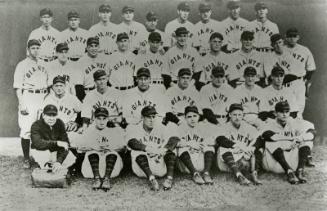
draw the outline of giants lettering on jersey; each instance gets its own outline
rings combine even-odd
[[[188,102],[190,106],[191,105],[194,105],[195,103],[195,102],[190,96],[186,96],[184,95],[182,96],[176,96],[171,100],[171,104],[174,105],[179,102],[184,101]]]
[[[36,72],[39,71],[43,72],[41,73],[46,73],[45,68],[41,66],[37,66],[37,68],[33,67],[31,68],[33,69],[28,70],[25,74],[26,77],[29,78]]]
[[[97,140],[97,142],[101,144],[102,143],[109,143],[109,139],[108,138],[103,136],[104,137],[99,137]]]
[[[61,112],[67,115],[68,117],[72,112],[72,110],[68,108],[61,105],[60,107],[59,105],[59,112]]]
[[[271,36],[275,33],[273,32],[268,28],[264,26],[261,27],[259,28],[260,27],[256,27],[255,30],[256,33],[261,32],[263,32],[270,36]]]
[[[290,70],[290,65],[287,61],[283,60],[282,60],[278,62],[276,62],[275,66],[277,66],[281,67],[285,70]]]
[[[269,105],[272,106],[279,102],[285,101],[283,102],[288,102],[286,98],[285,100],[283,96],[278,96],[280,97],[274,97],[268,100]]]
[[[210,96],[209,95],[209,100],[212,104],[213,101],[217,101],[217,100],[225,102],[227,101],[228,97],[223,94],[220,93],[218,97],[216,94],[214,94]]]
[[[200,36],[204,34],[211,34],[215,32],[210,28],[204,28],[206,29],[201,29],[201,30],[197,32],[198,36]]]
[[[73,42],[79,42],[85,44],[86,44],[86,40],[87,41],[85,38],[77,36],[73,36],[75,37],[70,37],[64,42],[68,44],[69,44]]]
[[[229,66],[222,62],[218,61],[216,64],[212,62],[208,65],[204,66],[205,67],[205,71],[210,72],[213,68],[214,67],[220,66],[224,68],[223,69],[226,71],[227,70]]]
[[[47,37],[43,36],[39,39],[38,40],[41,44],[41,46],[44,41],[49,41],[54,44],[57,44],[57,42],[56,38],[50,35],[45,36]]]
[[[144,67],[148,68],[152,65],[158,65],[156,66],[161,67],[163,64],[163,62],[157,59],[154,60],[150,59],[145,62],[144,63]]]
[[[113,102],[108,100],[104,100],[102,101],[98,101],[93,105],[93,109],[95,110],[100,107],[105,107],[113,109],[116,109],[117,107],[117,106],[116,102]]]
[[[153,143],[160,145],[165,141],[159,137],[153,136],[149,136],[147,140],[147,137],[144,137],[139,140],[140,141],[145,144],[150,142]]]
[[[245,27],[238,25],[231,25],[227,27],[225,31],[225,35],[228,36],[228,34],[236,30],[243,31],[244,31]]]
[[[294,58],[302,63],[306,60],[305,59],[302,55],[298,54],[297,54],[294,52],[292,52],[292,55]]]
[[[235,135],[237,136],[231,135],[230,136],[230,140],[234,142],[234,143],[238,142],[245,143],[247,145],[252,141],[249,139],[249,135],[245,136],[240,134]]]
[[[182,137],[182,140],[188,142],[192,141],[193,142],[199,142],[201,143],[205,140],[199,136],[195,134],[192,135],[187,135]]]
[[[110,32],[106,31],[108,32],[102,33],[104,32],[98,32],[96,35],[96,37],[100,38],[99,39],[103,37],[109,37],[114,40],[116,40],[116,33]]]
[[[143,102],[139,100],[138,101],[132,104],[132,110],[134,111],[141,106],[141,107],[150,106],[156,107],[156,103],[155,105],[153,102],[146,100],[143,101]]]
[[[95,63],[97,64],[92,64],[85,69],[85,73],[88,74],[92,73],[94,70],[99,69],[106,69],[106,63]]]
[[[237,70],[239,70],[244,66],[251,65],[258,68],[260,67],[261,63],[253,59],[246,59],[248,60],[243,60],[236,65]]]
[[[196,59],[192,56],[188,54],[184,53],[181,55],[177,55],[173,57],[170,61],[171,64],[175,64],[173,63],[177,62],[182,59],[186,59],[190,61],[190,62],[194,62],[195,60]]]
[[[255,102],[257,105],[261,102],[260,101],[257,97],[253,96],[251,96],[250,99],[247,97],[242,98],[241,100],[241,104],[243,105],[250,102],[251,103]]]
[[[118,70],[119,68],[124,66],[128,66],[133,69],[134,72],[136,68],[134,63],[131,61],[126,60],[124,61],[119,61],[118,63],[113,66],[114,71],[115,70]]]

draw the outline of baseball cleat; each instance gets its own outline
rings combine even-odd
[[[296,175],[299,181],[299,183],[306,183],[307,181],[307,179],[304,174],[304,170],[305,169],[301,168],[296,171]]]
[[[192,180],[193,178],[193,180],[196,184],[201,185],[205,184],[205,182],[201,176],[199,172],[195,172],[193,175]]]
[[[247,186],[251,184],[251,182],[242,174],[241,174],[237,177],[237,181],[238,181],[240,185]]]
[[[253,171],[251,174],[251,178],[254,185],[262,185],[262,182],[258,179],[257,172],[258,171]]]
[[[102,183],[102,187],[101,188],[105,191],[107,191],[111,189],[111,186],[109,178],[105,178]]]
[[[172,178],[166,178],[163,183],[162,186],[163,184],[163,189],[166,190],[170,190],[172,188],[173,180]]]
[[[27,160],[24,160],[23,164],[23,168],[26,169],[30,169],[31,168],[31,164],[30,160],[26,159]]]
[[[204,172],[202,176],[205,183],[206,184],[208,184],[212,185],[213,183],[213,181],[209,173],[210,172]]]
[[[292,171],[290,171],[287,175],[287,179],[290,184],[297,184],[299,181],[294,172]]]
[[[151,190],[158,191],[159,191],[159,186],[158,182],[154,176],[151,178],[150,176],[149,183],[150,181]]]
[[[95,190],[101,189],[102,183],[100,178],[98,177],[96,177],[96,179],[95,177],[92,185],[92,189]]]

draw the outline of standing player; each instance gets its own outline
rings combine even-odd
[[[100,21],[89,29],[90,36],[99,38],[100,47],[99,48],[99,52],[109,55],[113,53],[116,49],[116,43],[115,45],[118,28],[117,25],[113,23],[110,21],[111,15],[111,9],[110,5],[106,4],[104,4],[99,7],[99,17]]]
[[[259,2],[257,3],[256,3],[254,8],[256,12],[256,19],[251,22],[252,27],[251,25],[253,32],[254,30],[254,45],[257,51],[264,52],[270,52],[272,49],[271,50],[270,37],[274,34],[280,33],[277,24],[272,22],[268,19],[267,18],[268,10],[267,5],[263,2]]]
[[[147,38],[147,31],[143,24],[142,24],[138,22],[134,21],[134,8],[129,6],[124,6],[122,10],[122,16],[123,20],[118,26],[118,31],[121,32],[126,32],[129,37],[130,44],[130,48],[132,52],[136,52],[141,49],[141,45]]]
[[[223,48],[225,52],[230,53],[234,52],[242,47],[241,46],[240,38],[243,31],[250,30],[250,23],[246,20],[240,17],[240,12],[241,10],[239,1],[228,1],[227,5],[229,16],[229,17],[225,19],[220,23],[223,25],[224,33],[223,35],[225,40]]]
[[[199,8],[200,18],[201,20],[197,23],[195,24],[194,28],[194,32],[193,45],[198,49],[200,54],[204,54],[209,52],[210,50],[209,39],[212,33],[217,32],[222,33],[224,32],[221,23],[215,20],[211,19],[212,9],[210,4],[204,3],[200,3]]]
[[[41,59],[46,62],[49,62],[55,59],[54,55],[55,51],[55,48],[57,44],[61,40],[59,31],[51,26],[51,24],[53,20],[53,15],[52,11],[48,8],[45,8],[40,11],[40,20],[42,23],[41,27],[38,28],[32,31],[29,36],[28,40],[32,40],[33,39],[37,40],[41,44],[38,56]]]
[[[173,135],[171,128],[163,126],[156,118],[157,113],[155,108],[152,106],[146,106],[141,110],[142,122],[137,125],[132,125],[127,128],[126,140],[128,141],[128,147],[131,149],[132,165],[133,172],[140,177],[148,177],[152,190],[159,191],[159,185],[155,177],[156,176],[162,177],[166,175],[166,179],[163,183],[164,190],[168,190],[172,188],[176,156],[174,152],[179,138]]]
[[[170,45],[171,47],[175,45],[176,43],[176,33],[175,33],[178,28],[182,27],[186,28],[189,33],[187,36],[192,39],[189,39],[188,41],[188,45],[192,46],[192,42],[194,34],[194,24],[189,21],[188,20],[189,15],[190,11],[190,7],[188,3],[186,2],[181,2],[177,7],[177,11],[178,17],[175,19],[167,23],[165,29],[165,33],[170,41]]]
[[[69,51],[69,59],[72,61],[76,61],[80,59],[85,53],[85,49],[87,45],[88,31],[79,27],[80,21],[80,16],[78,12],[74,10],[73,10],[68,13],[67,18],[68,16],[68,28],[61,32],[61,36],[62,42],[63,42],[67,43],[70,50]]]
[[[32,123],[37,120],[38,111],[41,107],[43,99],[47,92],[48,76],[47,72],[44,67],[43,63],[38,60],[39,51],[41,43],[37,40],[28,40],[27,46],[28,56],[23,60],[17,64],[14,75],[14,79],[13,88],[15,89],[18,100],[18,122],[20,129],[21,144],[23,152],[24,158],[24,168],[30,168],[30,160],[29,156],[30,146],[30,131]]]

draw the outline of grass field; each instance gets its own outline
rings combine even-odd
[[[157,192],[150,191],[147,181],[139,178],[130,173],[126,174],[119,178],[112,180],[113,187],[109,192],[97,191],[91,191],[91,180],[85,179],[74,180],[71,186],[67,189],[42,189],[32,188],[30,178],[31,170],[24,170],[22,167],[22,157],[18,156],[0,156],[0,210],[200,210],[204,209],[219,210],[320,210],[327,210],[327,146],[323,145],[316,145],[313,150],[313,154],[316,164],[315,168],[306,169],[309,180],[308,184],[296,185],[287,184],[285,175],[275,175],[268,173],[263,173],[259,178],[265,183],[261,186],[253,186],[245,187],[238,185],[230,174],[218,172],[214,174],[214,185],[210,186],[199,186],[193,183],[189,175],[177,175],[172,190],[168,191],[161,190]],[[161,184],[162,179],[158,180]]]

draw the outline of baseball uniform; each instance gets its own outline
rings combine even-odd
[[[87,45],[87,39],[90,37],[88,31],[84,29],[80,28],[77,28],[76,31],[74,31],[69,28],[68,28],[61,32],[61,41],[67,43],[69,48],[68,55],[72,60],[76,60],[80,58],[85,54],[85,50]]]
[[[128,35],[130,42],[130,48],[132,51],[136,49],[140,49],[142,43],[145,43],[147,40],[148,34],[146,29],[144,25],[138,22],[134,21],[130,22],[132,23],[127,24],[124,22],[123,22],[118,25],[118,29],[117,29],[119,33],[124,32],[126,32]]]
[[[103,22],[99,22],[91,27],[89,30],[89,35],[92,37],[98,37],[99,39],[100,47],[99,52],[101,52],[108,55],[112,54],[116,49],[117,51],[116,39],[118,31],[118,28],[116,24],[109,22],[106,24],[101,23]]]
[[[189,32],[188,36],[189,34],[188,45],[191,46],[192,46],[192,42],[194,38],[195,33],[194,30],[194,24],[189,21],[184,22],[186,23],[182,23],[177,19],[171,20],[173,21],[168,22],[164,30],[166,35],[170,41],[170,46],[174,46],[176,43],[175,34],[175,30],[180,27],[185,27]]]
[[[272,49],[271,45],[270,38],[273,34],[275,34],[279,33],[279,30],[277,24],[267,19],[267,20],[263,22],[259,21],[257,19],[250,22],[251,26],[251,31],[255,32],[254,33],[254,45],[258,50],[265,49]]]
[[[163,47],[169,47],[170,45],[170,41],[166,34],[160,30],[159,29],[155,29],[153,32],[158,32],[160,34],[162,41]],[[148,45],[148,39],[146,39],[141,42],[141,47],[147,47]],[[147,37],[145,38],[148,38],[150,33],[152,33],[152,31],[151,32],[147,31],[145,32],[147,32],[145,36]]]
[[[294,60],[290,52],[285,49],[282,54],[279,54],[274,51],[269,53],[266,53],[264,57],[264,73],[265,77],[269,77],[274,66],[278,65],[279,66],[284,69],[286,75],[289,74],[293,74],[292,71],[295,67]]]

